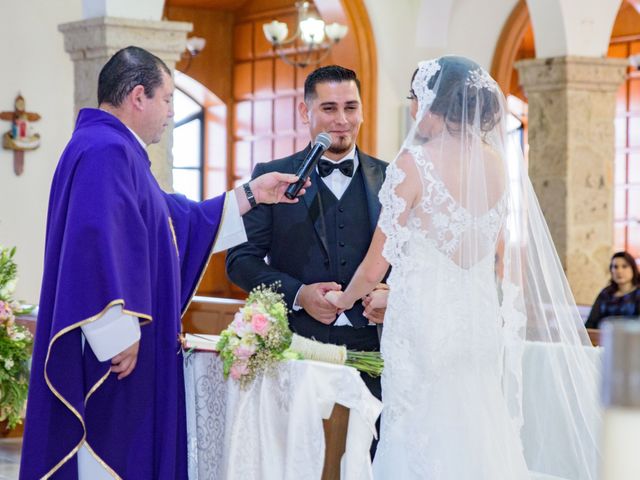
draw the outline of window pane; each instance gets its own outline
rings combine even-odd
[[[190,200],[199,201],[202,199],[201,194],[201,172],[198,170],[191,170],[179,169],[173,168],[173,187],[174,191],[181,193],[188,197]]]
[[[174,129],[173,136],[173,146],[172,150],[173,156],[173,167],[190,167],[201,168],[201,127],[202,123],[199,118]]]
[[[624,223],[616,223],[614,226],[614,251],[626,250],[626,222]]]
[[[628,206],[627,217],[629,220],[633,220],[637,221],[640,220],[640,187],[634,186],[628,186]]]
[[[630,155],[629,154],[628,171],[628,182],[632,184],[640,184],[640,154],[635,153]],[[635,133],[637,136],[638,132]]]
[[[199,113],[202,109],[202,107],[188,96],[181,91],[175,88],[174,93],[173,101],[174,107],[174,121],[178,123],[185,118],[196,113]]]
[[[210,198],[221,194],[226,191],[226,180],[224,171],[213,170],[207,173],[207,197]]]
[[[614,167],[614,185],[625,185],[627,176],[627,156],[623,153],[618,153],[615,158]]]
[[[627,192],[625,187],[621,186],[614,189],[614,220],[619,221],[625,221],[627,218],[627,206],[626,202],[627,198]]]

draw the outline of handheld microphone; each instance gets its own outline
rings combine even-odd
[[[314,143],[310,151],[305,158],[301,166],[295,174],[300,178],[297,182],[290,184],[285,193],[285,196],[289,199],[294,199],[298,194],[305,183],[311,172],[324,152],[328,149],[331,143],[331,138],[329,134],[322,132],[316,136]]]

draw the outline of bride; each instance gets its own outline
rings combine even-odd
[[[590,345],[518,150],[508,147],[505,99],[494,80],[478,64],[461,57],[447,56],[421,63],[413,76],[411,94],[414,124],[394,162],[388,166],[386,180],[379,194],[383,210],[368,253],[345,292],[328,292],[327,299],[343,310],[374,288],[391,266],[389,299],[381,347],[385,362],[382,385],[384,407],[379,444],[373,467],[376,479],[473,480],[515,480],[537,478],[577,480],[595,480],[599,455],[597,440],[600,417],[598,397],[599,366],[589,354]],[[536,352],[535,379],[523,367],[523,360]]]

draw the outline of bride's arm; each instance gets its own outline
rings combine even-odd
[[[368,252],[356,271],[348,286],[344,292],[328,292],[326,298],[337,307],[344,310],[350,309],[356,301],[372,291],[383,278],[389,267],[389,263],[383,258],[382,251],[386,238],[380,227],[376,227]]]
[[[356,301],[372,291],[383,278],[389,268],[389,264],[382,254],[386,238],[385,233],[377,226],[367,253],[344,292],[328,292],[325,298],[340,309],[349,310]],[[422,185],[415,163],[411,154],[405,153],[396,160],[396,167],[405,172],[405,177],[402,182],[397,185],[394,190],[395,195],[405,201],[405,209],[398,217],[396,222],[400,225],[405,225],[411,210],[420,198]]]

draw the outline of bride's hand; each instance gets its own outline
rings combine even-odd
[[[354,305],[347,305],[344,300],[345,300],[343,291],[330,291],[325,294],[325,298],[328,302],[332,304],[337,308],[342,311],[350,309]]]

